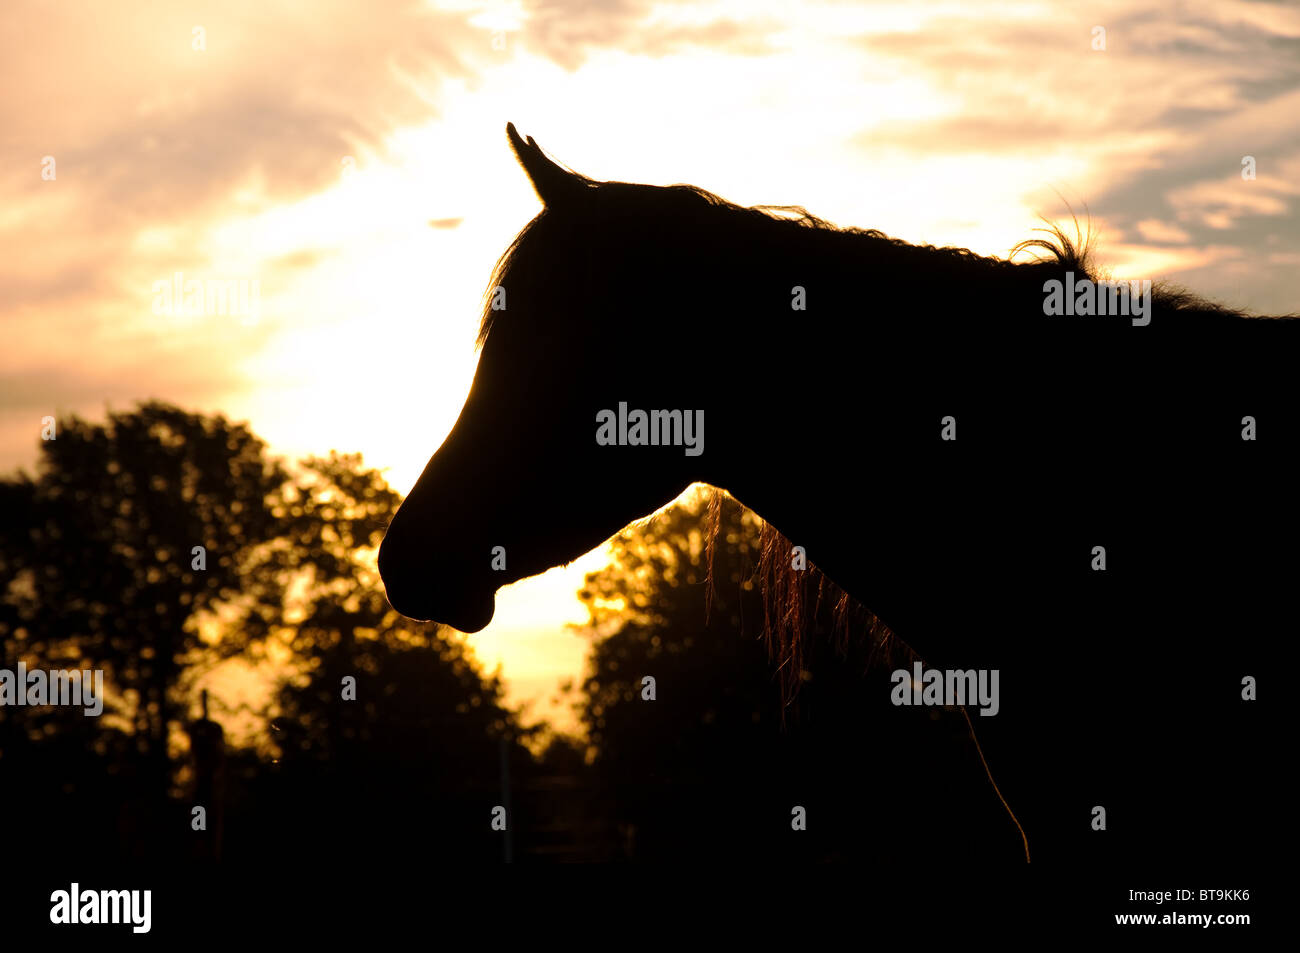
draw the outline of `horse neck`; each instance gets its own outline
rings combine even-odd
[[[882,523],[877,507],[881,474],[908,456],[922,433],[908,435],[895,418],[898,414],[924,428],[926,439],[937,433],[940,392],[918,402],[916,388],[934,383],[929,371],[922,382],[903,371],[934,364],[937,320],[908,327],[894,292],[873,291],[861,262],[850,256],[792,255],[784,261],[780,276],[772,275],[773,262],[758,261],[753,279],[732,286],[762,288],[770,300],[744,293],[726,322],[733,329],[713,346],[721,361],[745,375],[740,381],[721,376],[706,413],[708,435],[705,481],[724,488],[780,531],[828,576],[893,625],[903,616],[901,610],[890,613],[877,596],[902,592],[889,581],[889,552],[902,527]],[[795,284],[806,289],[807,311],[791,310]]]
[[[1021,270],[967,261],[922,248],[895,249],[853,241],[854,236],[809,235],[780,260],[759,255],[735,287],[757,289],[737,299],[728,340],[717,340],[714,352],[748,379],[720,382],[708,418],[709,440],[706,481],[722,487],[806,551],[807,559],[930,658],[950,657],[960,625],[962,567],[980,553],[949,547],[953,537],[983,538],[985,548],[1000,545],[993,510],[1011,500],[1007,488],[1016,486],[1027,511],[1037,503],[1021,482],[969,454],[986,438],[1015,439],[1015,421],[1025,419],[1028,394],[1071,394],[1078,382],[1059,376],[1060,333],[1044,324],[1042,284],[1050,269]],[[987,428],[958,445],[941,441],[942,421],[951,414],[961,425]],[[792,286],[806,287],[807,311],[791,311]],[[1094,362],[1079,363],[1095,384]]]

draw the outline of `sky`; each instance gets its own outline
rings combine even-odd
[[[1072,209],[1090,224],[1100,264],[1122,278],[1166,278],[1231,305],[1269,314],[1300,312],[1300,5],[1239,0],[1099,2],[871,2],[567,0],[476,2],[469,0],[229,0],[160,4],[150,0],[6,0],[0,22],[0,472],[35,464],[42,416],[72,413],[94,420],[150,397],[248,422],[281,455],[360,451],[404,494],[453,425],[472,381],[481,298],[495,260],[541,206],[505,142],[507,120],[565,165],[598,179],[699,185],[741,204],[799,205],[837,224],[876,228],[899,238],[1003,255],[1047,221],[1069,221]],[[605,557],[600,549],[570,566],[501,592],[495,621],[470,641],[489,670],[501,666],[512,700],[567,720],[547,702],[559,680],[580,677],[587,643],[564,627],[587,617],[573,593]],[[189,308],[163,291],[190,281],[244,291],[249,308]]]

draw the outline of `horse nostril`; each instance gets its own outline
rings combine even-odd
[[[390,577],[384,580],[386,597],[391,607],[403,616],[416,621],[430,621],[433,616],[428,606],[426,595],[418,584],[412,584],[407,580]]]

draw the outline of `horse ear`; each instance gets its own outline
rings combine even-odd
[[[579,177],[558,165],[545,155],[532,137],[525,142],[512,123],[508,123],[506,132],[512,148],[529,177],[539,197],[546,206],[551,207],[577,197],[587,186]]]

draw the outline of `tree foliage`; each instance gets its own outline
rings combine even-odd
[[[194,713],[197,680],[227,658],[275,666],[282,686],[263,716],[275,725],[262,752],[232,752],[233,841],[255,851],[267,825],[286,820],[268,806],[298,804],[305,819],[312,787],[327,776],[361,814],[356,824],[374,823],[378,802],[399,792],[446,797],[497,788],[502,743],[512,759],[524,758],[517,716],[503,706],[500,680],[483,678],[467,646],[430,625],[411,623],[388,607],[375,565],[376,548],[401,498],[357,455],[330,454],[291,465],[269,456],[263,443],[246,426],[152,402],[94,424],[73,417],[60,422],[54,439],[43,442],[37,472],[0,480],[0,570],[8,584],[0,601],[0,667],[104,669],[109,698],[103,719],[64,707],[0,709],[0,769],[6,772],[6,816],[25,813],[50,824],[99,804],[99,823],[130,841],[127,853],[165,852],[179,842],[177,805],[188,717]],[[342,695],[343,678],[355,679],[355,701]],[[317,823],[337,826],[349,809],[336,803],[342,813]]]

